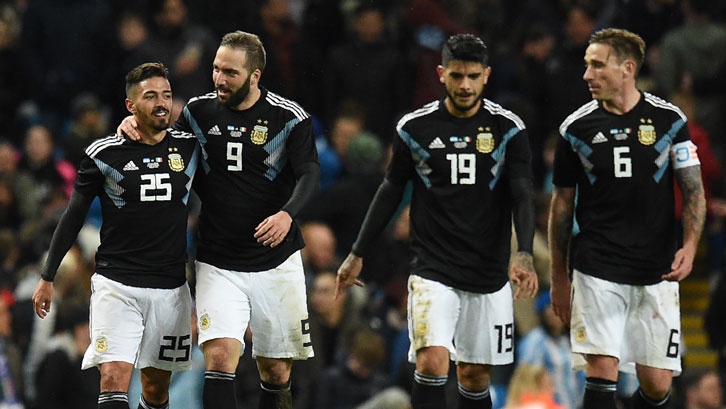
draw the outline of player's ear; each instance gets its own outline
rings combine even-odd
[[[632,60],[629,59],[624,62],[622,66],[623,68],[623,76],[626,77],[635,77],[635,73],[637,69],[637,67],[636,63]]]
[[[128,98],[126,98],[125,101],[126,108],[132,115],[136,113],[136,108],[133,102],[133,101]]]
[[[446,68],[441,65],[438,65],[436,69],[439,77],[439,81],[443,84],[445,83],[445,76],[444,78],[445,69]]]
[[[484,81],[482,82],[486,85],[488,82],[488,78],[490,77],[492,69],[491,70],[491,66],[487,66],[484,70],[483,76]]]
[[[255,69],[251,75],[251,83],[256,86],[259,84],[261,77],[262,73],[259,69]]]

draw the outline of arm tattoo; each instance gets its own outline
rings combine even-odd
[[[535,271],[533,260],[533,255],[527,252],[519,251],[517,254],[518,263],[521,268],[528,271],[533,272]]]
[[[682,218],[684,231],[684,243],[689,240],[698,241],[702,232],[706,215],[705,195],[701,175],[700,166],[685,167],[687,168],[676,169],[674,172],[676,180],[682,192],[683,200]]]

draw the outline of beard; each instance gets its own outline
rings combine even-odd
[[[461,112],[466,112],[473,108],[480,101],[482,96],[482,92],[475,94],[475,98],[473,98],[471,103],[467,105],[462,105],[456,102],[455,95],[447,90],[448,97],[455,109]]]
[[[249,93],[251,84],[251,76],[248,76],[247,80],[243,84],[237,91],[232,93],[224,100],[218,95],[218,99],[221,104],[228,107],[236,107],[242,103]],[[221,89],[226,91],[230,91],[230,89],[226,87],[217,87],[217,90]]]
[[[139,116],[140,122],[150,128],[155,130],[160,131],[164,130],[168,128],[170,123],[170,110],[165,117],[158,117],[154,116],[154,113],[158,112],[163,109],[156,109],[149,115],[139,112]],[[166,111],[166,109],[162,110]]]

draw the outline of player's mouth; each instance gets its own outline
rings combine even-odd
[[[219,96],[228,96],[230,93],[231,95],[231,90],[230,90],[226,88],[217,88],[216,90]]]
[[[161,108],[163,109],[158,109],[153,111],[152,114],[153,116],[158,117],[166,117],[169,113],[169,111],[165,109]]]

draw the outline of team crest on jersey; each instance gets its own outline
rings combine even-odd
[[[206,330],[210,327],[211,323],[211,320],[208,314],[206,313],[200,317],[200,327],[202,330]]]
[[[495,142],[492,133],[488,131],[490,131],[490,127],[482,128],[484,127],[479,127],[476,142],[476,147],[477,151],[485,154],[490,153],[494,150]]]
[[[655,127],[651,124],[653,123],[652,119],[645,119],[641,118],[641,123],[638,130],[638,141],[644,145],[651,145],[655,142],[657,137]]]
[[[96,338],[95,344],[95,348],[98,353],[102,353],[106,352],[108,348],[108,344],[107,340],[105,336],[100,336]]]
[[[257,145],[261,145],[265,143],[267,139],[268,135],[268,126],[267,128],[268,121],[259,119],[257,121],[258,124],[254,126],[253,130],[251,132],[251,141]]]

